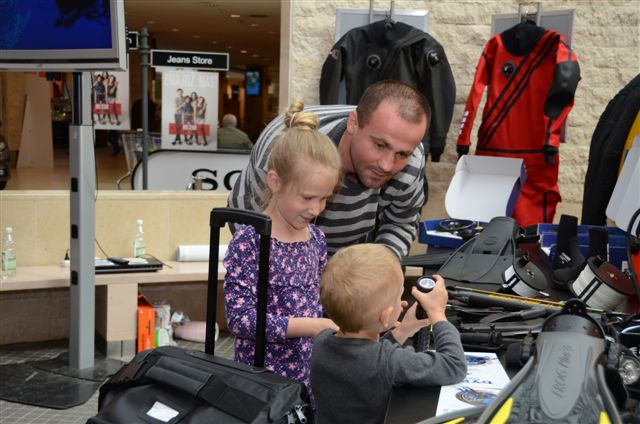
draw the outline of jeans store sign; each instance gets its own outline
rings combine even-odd
[[[154,67],[160,67],[177,68],[210,71],[227,71],[229,68],[229,53],[223,53],[197,52],[183,51],[155,50],[151,50],[151,65]]]

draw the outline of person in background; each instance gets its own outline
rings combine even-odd
[[[321,302],[327,314],[338,325],[339,330],[325,329],[315,338],[311,362],[311,381],[317,404],[317,423],[383,423],[393,387],[404,385],[422,386],[456,384],[466,377],[466,361],[458,330],[446,320],[445,312],[448,296],[442,276],[433,276],[437,283],[432,291],[426,294],[413,287],[412,294],[428,314],[428,319],[417,319],[415,303],[409,308],[401,323],[396,322],[408,302],[402,301],[404,278],[399,260],[390,250],[379,244],[360,244],[341,249],[328,261],[320,285]],[[417,352],[411,347],[402,348],[406,340],[426,325],[431,325],[435,342],[435,351]]]
[[[325,133],[338,146],[345,176],[337,193],[328,203],[325,212],[317,218],[316,223],[326,235],[329,254],[333,254],[337,249],[354,244],[369,242],[382,243],[399,256],[406,256],[417,233],[421,209],[425,200],[424,150],[421,141],[429,126],[430,110],[427,101],[418,91],[400,81],[381,81],[368,87],[357,106],[316,106],[307,109],[319,115],[320,123],[319,131]],[[228,199],[229,207],[258,210],[264,198],[268,156],[277,135],[283,127],[283,117],[278,117],[269,124],[261,134],[252,151],[249,163],[237,179]]]
[[[339,181],[341,165],[336,147],[325,135],[316,131],[318,120],[316,115],[305,111],[300,101],[289,106],[285,119],[287,129],[275,141],[269,160],[266,178],[266,196],[262,212],[271,218],[272,226],[269,265],[269,284],[267,314],[267,339],[264,366],[273,372],[305,383],[309,389],[309,366],[313,337],[324,328],[338,329],[332,321],[323,317],[318,288],[321,274],[327,259],[326,242],[323,234],[312,222],[321,213]],[[253,365],[255,348],[256,298],[260,237],[252,226],[238,226],[224,259],[224,265],[227,272],[224,283],[224,298],[229,331],[235,336],[235,361]]]
[[[117,130],[108,130],[107,137],[107,141],[112,151],[112,156],[118,156],[118,155],[122,149],[120,145],[120,139],[121,131]]]
[[[130,114],[131,124],[131,129],[134,130],[142,129],[143,124],[142,123],[142,100],[143,99],[139,98],[134,101],[132,105]],[[155,102],[152,100],[150,95],[147,97],[148,101],[148,130],[151,132],[158,132],[157,106]]]
[[[221,126],[218,130],[218,148],[231,149],[243,149],[247,150],[252,149],[253,145],[248,135],[237,127],[237,119],[235,115],[229,113],[224,115],[222,119]]]

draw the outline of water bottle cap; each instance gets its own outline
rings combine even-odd
[[[143,220],[141,219],[137,219],[137,225],[143,225]]]
[[[12,232],[12,227],[5,227],[4,232],[7,234],[11,234]]]

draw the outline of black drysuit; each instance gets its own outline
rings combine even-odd
[[[369,85],[382,80],[399,80],[419,90],[427,99],[432,111],[432,115],[428,133],[423,141],[425,145],[425,152],[430,152],[432,161],[438,162],[445,145],[446,138],[452,118],[456,90],[453,75],[442,45],[428,34],[412,26],[400,22],[392,23],[384,20],[350,30],[334,45],[323,66],[320,83],[320,104],[330,104],[343,103],[339,98],[340,83],[344,80],[346,87],[346,103],[355,105]]]
[[[588,169],[585,177],[581,223],[585,225],[606,225],[606,210],[618,178],[618,168],[626,140],[634,120],[640,111],[640,73],[613,97],[600,117],[591,139]]]

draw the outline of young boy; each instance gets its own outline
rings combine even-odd
[[[448,297],[442,277],[436,276],[437,285],[429,294],[423,294],[413,287],[412,294],[428,314],[428,319],[420,320],[416,318],[416,303],[409,308],[402,322],[396,322],[407,303],[402,300],[404,278],[398,258],[389,248],[379,244],[359,244],[339,250],[329,261],[323,273],[320,285],[320,296],[323,307],[330,317],[339,327],[338,331],[327,329],[320,332],[314,342],[311,364],[311,382],[317,402],[318,423],[383,423],[393,386],[408,385],[420,386],[453,384],[462,381],[466,374],[466,362],[458,331],[446,318],[444,312]],[[402,344],[420,329],[431,324],[435,342],[436,352],[415,352],[411,347],[403,348]]]

